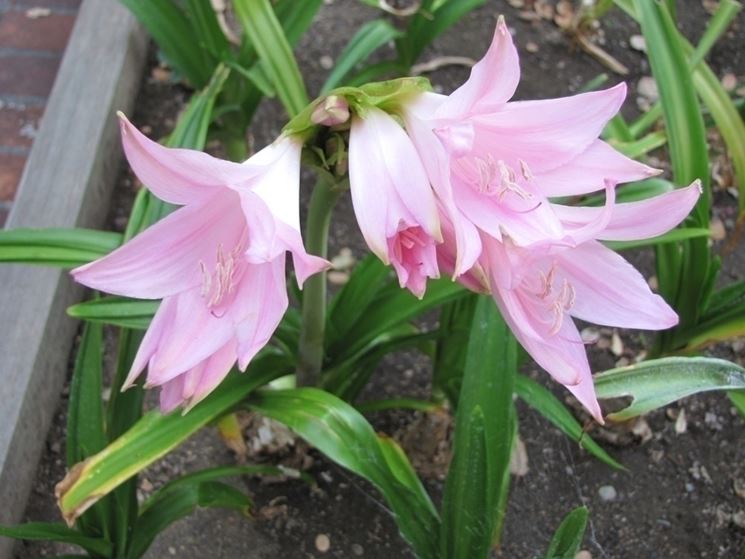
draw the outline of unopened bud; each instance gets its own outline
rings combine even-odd
[[[313,111],[311,118],[312,122],[319,125],[330,126],[338,125],[346,122],[350,116],[348,103],[345,98],[337,95],[330,95],[320,102]]]

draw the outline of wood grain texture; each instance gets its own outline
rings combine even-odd
[[[102,225],[107,213],[121,152],[115,113],[132,107],[141,76],[146,50],[146,37],[132,16],[115,0],[84,0],[81,7],[37,136],[31,151],[6,227],[93,227]],[[67,370],[69,355],[77,324],[65,315],[66,307],[80,298],[82,290],[72,284],[66,271],[20,266],[0,266],[0,492],[0,523],[13,524],[21,519]],[[0,559],[10,559],[12,546],[11,540],[0,538]]]

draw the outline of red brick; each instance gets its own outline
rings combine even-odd
[[[31,147],[33,140],[33,132],[38,129],[43,112],[43,107],[27,107],[23,109],[19,109],[14,107],[4,107],[0,109],[0,146],[11,147]]]
[[[52,88],[60,62],[61,57],[49,58],[37,58],[17,55],[0,58],[0,95],[18,95],[46,97]]]
[[[65,48],[75,20],[75,16],[67,14],[52,14],[44,17],[30,18],[23,11],[10,11],[0,16],[0,47],[62,52]]]
[[[0,201],[8,201],[12,200],[17,189],[27,157],[9,154],[0,154]]]

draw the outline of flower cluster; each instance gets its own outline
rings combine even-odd
[[[241,164],[223,161],[197,151],[166,148],[146,138],[120,114],[122,138],[127,159],[140,180],[162,201],[184,206],[106,257],[72,271],[75,280],[87,286],[118,295],[147,299],[163,299],[135,357],[125,388],[132,384],[147,366],[147,387],[161,386],[160,405],[165,413],[179,406],[192,407],[213,390],[236,364],[243,370],[271,337],[288,307],[285,277],[285,253],[291,252],[298,283],[329,266],[325,260],[306,253],[301,239],[299,221],[299,185],[301,141],[285,136]]]
[[[663,330],[677,324],[677,316],[661,297],[652,293],[638,270],[598,241],[643,239],[659,235],[678,225],[695,205],[701,190],[697,183],[645,201],[615,205],[616,184],[653,177],[659,172],[624,156],[597,137],[608,121],[617,113],[626,95],[625,86],[558,99],[510,102],[521,76],[517,52],[504,20],[500,18],[489,52],[473,67],[468,81],[449,96],[423,93],[399,109],[407,134],[390,115],[375,109],[352,117],[349,160],[350,181],[356,216],[369,247],[384,261],[393,263],[401,284],[422,297],[426,280],[445,272],[472,290],[490,293],[519,341],[537,362],[579,399],[598,421],[602,422],[583,341],[571,317],[611,326]],[[605,207],[574,207],[552,202],[553,198],[579,195],[605,190]]]
[[[502,18],[486,56],[474,66],[468,81],[448,97],[423,91],[398,104],[394,115],[374,106],[349,105],[337,94],[316,106],[311,117],[315,125],[337,125],[349,119],[349,184],[356,218],[368,247],[397,273],[401,285],[422,298],[428,279],[447,274],[471,290],[491,294],[520,343],[553,377],[568,388],[598,421],[602,421],[583,341],[571,318],[629,328],[662,329],[675,325],[678,317],[662,298],[652,293],[640,273],[599,241],[640,239],[661,235],[683,220],[697,201],[701,188],[696,184],[641,202],[615,204],[615,185],[651,177],[658,171],[627,158],[597,137],[620,107],[626,94],[625,86],[553,100],[511,102],[519,80],[518,55]],[[241,370],[269,340],[286,309],[285,253],[292,253],[298,283],[327,266],[327,261],[305,253],[300,235],[298,199],[301,140],[287,134],[240,165],[192,151],[165,148],[145,138],[122,115],[121,122],[125,153],[136,174],[160,199],[183,207],[105,258],[72,271],[76,280],[90,287],[125,296],[163,300],[137,354],[128,381],[133,382],[147,366],[147,386],[161,386],[161,406],[166,412],[179,406],[191,407],[211,391],[237,362]],[[607,199],[603,207],[572,207],[553,200],[604,190]]]

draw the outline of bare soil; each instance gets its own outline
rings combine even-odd
[[[745,548],[745,424],[722,393],[688,399],[647,416],[645,422],[607,432],[589,430],[628,470],[615,471],[594,459],[523,404],[518,404],[520,433],[527,450],[528,472],[514,478],[502,545],[495,555],[504,558],[531,558],[541,554],[564,514],[584,503],[592,513],[584,547],[594,558],[614,559],[635,558],[657,559],[716,558],[739,559]],[[253,521],[231,512],[204,510],[172,526],[158,538],[146,557],[253,559],[322,557],[386,559],[412,557],[395,526],[380,495],[372,487],[312,451],[309,472],[319,481],[317,490],[297,481],[268,483],[253,479],[239,480],[254,497],[257,508]],[[498,14],[504,13],[520,50],[523,76],[516,98],[545,98],[570,94],[607,68],[577,48],[551,20],[528,21],[507,2],[492,0],[442,36],[421,58],[425,61],[447,54],[479,58],[488,45]],[[377,13],[353,0],[329,0],[297,50],[311,92],[317,91],[327,72],[322,66],[322,57],[337,54],[357,28]],[[401,411],[371,415],[376,428],[405,440],[435,500],[440,500],[443,468],[431,466],[441,458],[448,431],[448,421]],[[141,486],[143,495],[180,473],[236,461],[211,428],[205,430],[144,473]],[[66,399],[64,394],[26,515],[28,520],[58,520],[52,486],[64,476],[64,428]],[[159,80],[149,72],[143,84],[133,121],[156,138],[169,130],[188,93],[182,87]],[[385,359],[364,396],[369,398],[395,394],[426,397],[429,389],[428,362],[420,356],[405,354]],[[640,32],[633,22],[616,12],[603,19],[604,48],[631,70],[626,80],[631,90],[623,113],[638,114],[636,84],[650,72],[643,54],[630,47],[630,38]],[[733,72],[741,81],[745,76],[745,18],[741,17],[707,59],[719,76]],[[330,254],[348,247],[359,257],[366,251],[355,224],[349,199],[343,199],[335,213]],[[616,356],[606,342],[589,349],[594,370],[610,368],[621,359],[635,360],[644,341],[640,333],[620,331],[624,352]],[[259,147],[279,133],[284,117],[276,102],[265,103],[249,133]],[[111,219],[112,229],[123,229],[134,190],[134,180],[123,166]],[[708,16],[699,0],[678,1],[683,30],[695,43]],[[468,69],[450,65],[429,75],[436,88],[448,93],[468,76]],[[745,247],[742,241],[724,261],[723,283],[745,278]],[[725,190],[718,190],[715,211],[728,235],[732,234],[735,202]],[[31,543],[17,546],[17,559],[29,559],[61,552],[64,548]],[[714,348],[716,354],[745,364],[745,340]],[[566,395],[534,366],[525,369],[564,399]],[[639,251],[631,259],[651,276],[651,254]],[[327,535],[331,546],[325,554],[316,550],[316,537]],[[616,498],[602,500],[600,487],[613,487]],[[623,78],[609,71],[611,86]],[[613,330],[600,330],[602,339],[609,340]],[[664,152],[658,154],[664,166]]]

